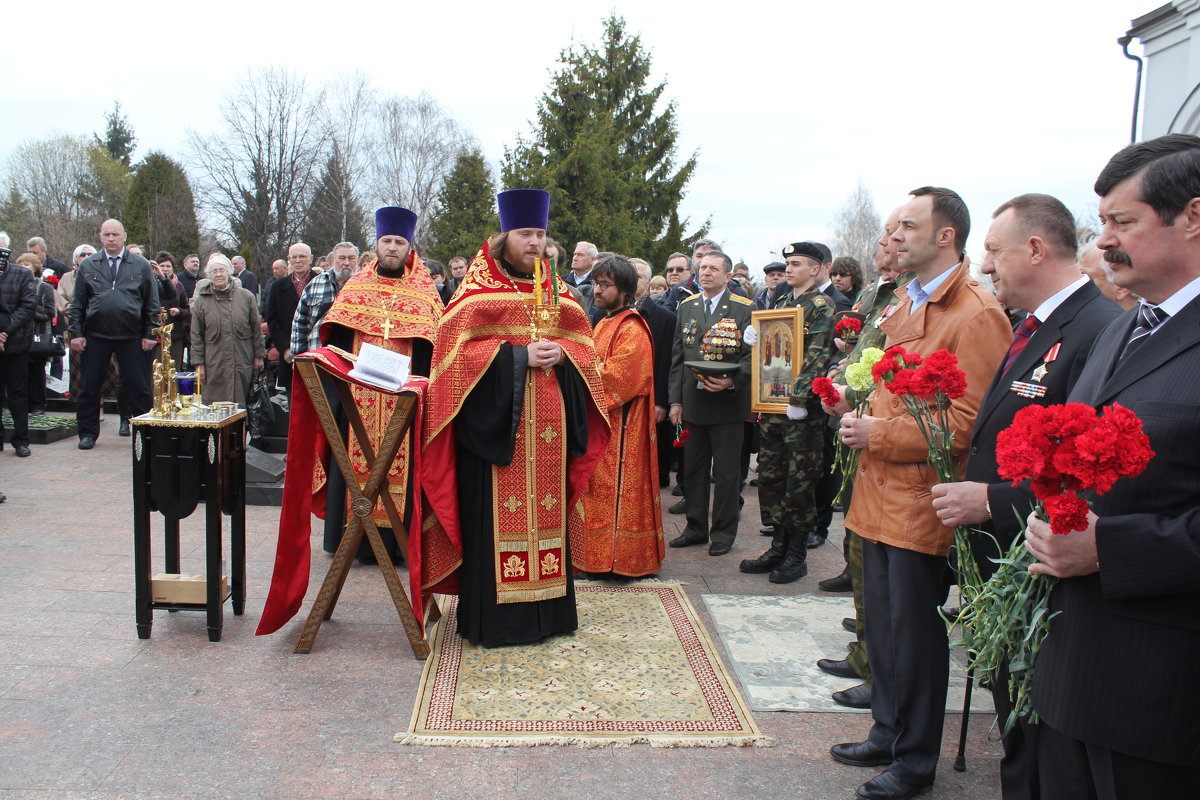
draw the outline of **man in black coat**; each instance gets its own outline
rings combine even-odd
[[[146,413],[152,406],[150,366],[144,354],[158,344],[153,332],[160,307],[157,283],[148,260],[125,249],[126,233],[120,220],[108,219],[100,227],[101,250],[80,263],[70,313],[71,349],[81,354],[82,371],[77,402],[77,418],[80,449],[90,451],[99,435],[100,390],[112,356],[116,356],[123,385],[128,393],[130,417]]]
[[[1016,413],[1027,406],[1064,403],[1083,369],[1095,337],[1122,311],[1079,271],[1076,261],[1076,227],[1073,215],[1060,201],[1047,195],[1027,194],[1015,198],[998,207],[986,238],[982,272],[991,276],[999,300],[1007,307],[1029,312],[1028,321],[1019,326],[1009,357],[1000,366],[982,402],[974,427],[965,481],[932,487],[933,505],[946,526],[965,525],[985,532],[973,539],[975,559],[985,580],[996,570],[993,560],[1012,545],[1034,504],[1032,494],[999,478],[996,463],[996,436],[1010,425]],[[1001,775],[1005,800],[1038,797],[1036,758],[1036,726],[1021,724],[1005,735]],[[1006,719],[1011,710],[1006,674],[991,689],[1000,720]]]
[[[27,242],[27,250],[40,258],[42,261],[43,272],[46,270],[51,270],[55,276],[62,277],[68,270],[67,266],[62,262],[49,255],[44,237],[32,237]]]
[[[242,287],[249,291],[258,299],[260,292],[259,282],[255,273],[247,268],[246,260],[241,256],[232,256],[231,262],[234,268],[234,277],[240,281]]]
[[[298,242],[289,247],[288,259],[289,275],[272,282],[269,288],[266,322],[268,327],[270,341],[280,355],[277,383],[290,395],[292,373],[291,366],[293,355],[290,349],[293,321],[301,293],[313,276],[311,248],[306,243]]]
[[[647,294],[652,268],[648,262],[636,258],[630,260],[639,275],[636,293],[636,308],[645,319],[652,333],[654,366],[654,404],[659,462],[660,488],[669,485],[669,465],[674,436],[672,427],[667,418],[669,406],[669,381],[676,317],[675,313],[662,306]]]
[[[7,398],[7,405],[13,418],[14,430],[12,441],[16,455],[23,457],[30,455],[28,432],[28,367],[29,351],[34,330],[34,314],[37,301],[33,273],[23,265],[9,262],[10,250],[0,247],[0,386]]]
[[[1026,545],[1039,562],[1031,570],[1060,577],[1049,600],[1054,621],[1038,657],[1032,692],[1033,705],[1040,718],[1038,753],[1042,795],[1048,797],[1091,796],[1112,797],[1200,797],[1200,687],[1195,666],[1200,662],[1200,430],[1197,426],[1200,358],[1200,137],[1173,134],[1126,147],[1109,161],[1095,184],[1103,230],[1097,241],[1113,271],[1113,281],[1139,295],[1143,303],[1122,315],[1101,334],[1069,399],[1101,408],[1117,402],[1140,417],[1155,455],[1142,475],[1117,481],[1112,490],[1096,499],[1085,530],[1056,536],[1040,521],[1030,521]]]

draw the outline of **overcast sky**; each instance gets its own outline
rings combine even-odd
[[[967,250],[978,254],[992,209],[1016,194],[1036,190],[1056,195],[1078,214],[1095,209],[1091,183],[1109,156],[1128,142],[1136,69],[1116,43],[1133,19],[1160,6],[1159,0],[1010,0],[1004,3],[922,1],[674,3],[591,0],[511,3],[247,2],[161,3],[68,3],[11,3],[4,13],[5,28],[20,37],[9,52],[0,98],[6,111],[0,130],[0,160],[23,141],[60,132],[89,134],[101,129],[114,100],[119,100],[139,139],[135,158],[157,148],[186,161],[186,128],[212,131],[222,97],[250,67],[284,63],[317,82],[361,68],[382,91],[414,96],[426,89],[480,141],[493,166],[533,119],[537,98],[546,90],[560,48],[574,41],[599,43],[603,18],[612,10],[625,16],[629,32],[640,35],[653,60],[653,80],[667,80],[666,96],[677,102],[681,159],[696,151],[700,162],[681,209],[694,225],[711,216],[714,236],[733,257],[760,268],[788,241],[829,238],[836,213],[861,178],[884,215],[917,186],[937,183],[962,193],[976,223]]]

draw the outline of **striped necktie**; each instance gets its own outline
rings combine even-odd
[[[1143,303],[1139,305],[1138,323],[1132,331],[1121,357],[1123,359],[1136,350],[1149,336],[1155,328],[1165,322],[1170,315],[1158,307]]]

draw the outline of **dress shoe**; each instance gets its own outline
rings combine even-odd
[[[707,539],[701,539],[693,538],[687,534],[683,534],[670,541],[668,546],[675,548],[679,548],[703,544],[707,543]]]
[[[846,678],[861,679],[860,675],[852,669],[847,660],[819,659],[816,663],[819,669],[829,674]]]
[[[775,530],[774,526],[765,526],[760,529],[760,535],[765,536],[772,536],[775,534]]]
[[[818,588],[823,591],[833,593],[842,593],[852,591],[852,582],[848,572],[844,570],[840,575],[832,578],[823,580],[818,583]]]
[[[83,450],[89,450],[93,448],[95,444],[95,437],[87,435],[80,437],[78,445],[78,449]]]
[[[843,629],[851,633],[857,633],[856,619],[852,617],[847,617],[842,620],[841,624]]]
[[[18,457],[28,457],[31,455],[31,451],[28,445],[23,444],[19,444],[14,446],[15,455]]]
[[[677,484],[672,490],[671,495],[678,497],[683,497],[685,491]]]
[[[847,765],[867,767],[890,764],[895,760],[891,751],[876,746],[869,741],[859,742],[836,744],[831,747],[830,754],[834,760]]]
[[[731,545],[726,543],[718,542],[712,542],[708,550],[710,556],[721,556],[727,554],[731,551]]]
[[[807,537],[807,549],[814,549],[820,547],[826,542],[827,536],[814,531],[809,533]]]
[[[121,417],[119,425],[118,436],[127,437],[131,435],[129,418]]]
[[[670,506],[667,513],[677,515],[685,513],[686,501],[681,499]]]
[[[866,709],[870,708],[871,702],[871,687],[866,684],[859,684],[850,688],[832,693],[832,699],[838,704],[852,708],[861,709]]]
[[[932,782],[918,784],[912,783],[896,775],[890,771],[885,771],[856,789],[856,796],[862,800],[906,800],[920,795],[930,790],[932,786]]]

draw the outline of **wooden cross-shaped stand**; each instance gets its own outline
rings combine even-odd
[[[350,494],[350,514],[340,542],[295,648],[295,653],[309,653],[323,620],[331,617],[364,531],[367,537],[415,656],[419,661],[428,658],[430,647],[371,516],[377,500],[385,509],[401,552],[407,552],[408,533],[388,491],[388,473],[415,415],[417,396],[410,392],[399,393],[377,454],[373,449],[347,381],[311,357],[297,357],[294,363],[311,398],[332,453]],[[369,469],[367,481],[361,489],[322,382],[322,375],[331,378]],[[431,594],[421,612],[429,622],[435,621],[440,614]]]

